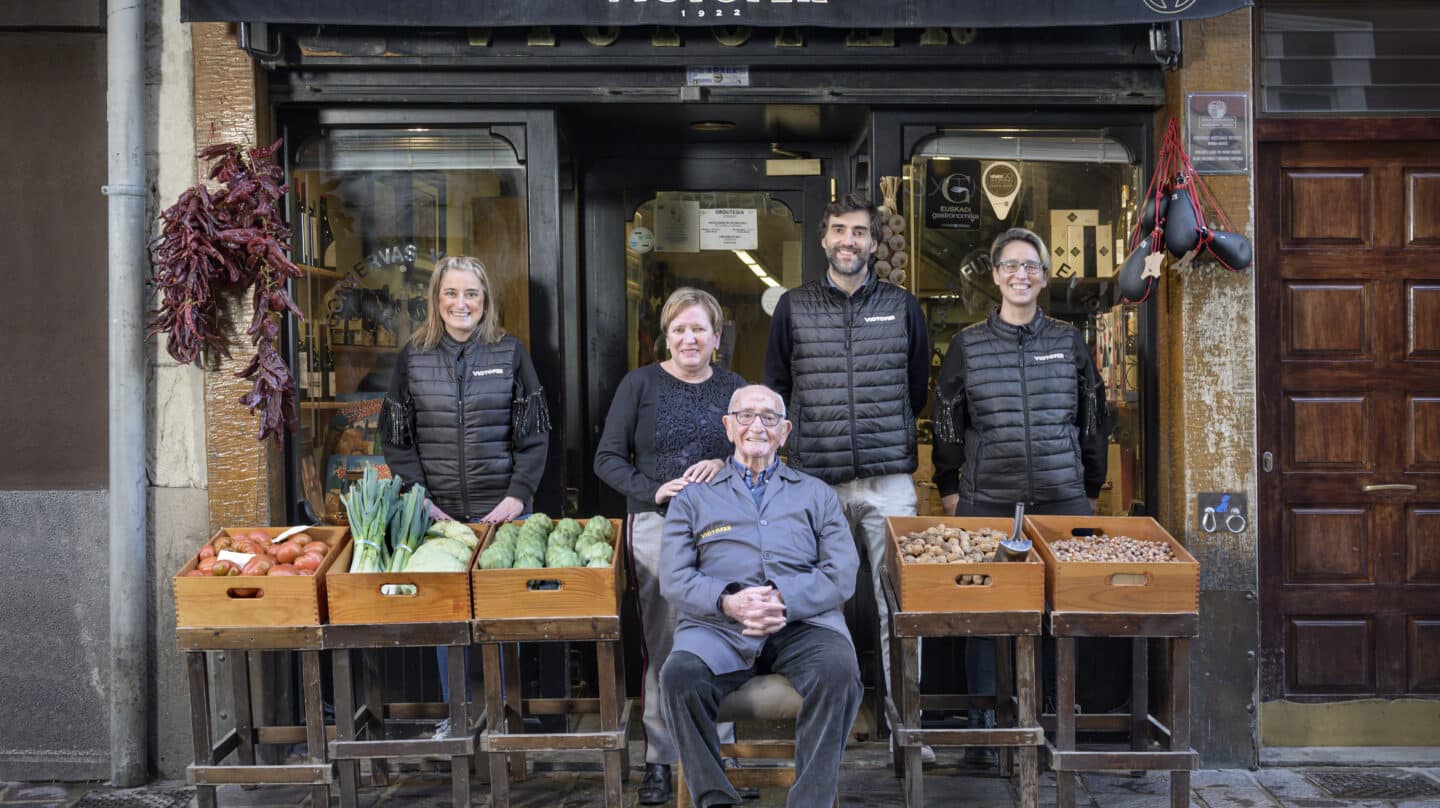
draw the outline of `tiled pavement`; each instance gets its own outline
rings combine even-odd
[[[1306,777],[1326,769],[1267,768],[1258,770],[1203,770],[1192,774],[1191,808],[1440,808],[1440,796],[1406,800],[1337,799]],[[33,808],[168,808],[185,805],[193,791],[183,783],[161,781],[140,789],[118,790],[95,784],[0,783],[0,805]],[[580,757],[539,753],[531,756],[539,770],[524,782],[511,785],[513,808],[574,808],[603,805],[601,776],[597,764]],[[957,751],[941,750],[939,764],[925,768],[925,806],[963,806],[967,808],[1008,808],[1016,804],[1009,784],[992,771],[961,766]],[[887,749],[879,743],[855,744],[848,750],[842,778],[842,805],[872,808],[903,808],[901,781],[892,776]],[[1162,773],[1143,776],[1084,774],[1076,803],[1085,808],[1135,808],[1168,806],[1168,781]],[[391,776],[390,786],[361,789],[361,808],[412,806],[434,808],[451,805],[448,774],[410,770]],[[219,802],[223,808],[309,805],[307,788],[265,786],[248,790],[232,787],[221,788]],[[1374,774],[1419,775],[1440,795],[1440,769],[1376,768]],[[778,808],[784,805],[784,793],[770,789],[748,808]],[[1054,775],[1041,774],[1041,807],[1055,806]],[[471,789],[475,808],[489,806],[489,787],[480,782]],[[634,789],[639,777],[638,769],[626,784],[625,808],[635,805]]]

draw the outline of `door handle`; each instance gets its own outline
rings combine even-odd
[[[1413,492],[1417,490],[1417,485],[1413,484],[1395,483],[1389,484],[1369,484],[1364,486],[1362,490],[1366,493],[1392,491],[1398,491]]]

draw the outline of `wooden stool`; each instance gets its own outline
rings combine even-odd
[[[330,746],[330,756],[339,769],[341,808],[357,806],[360,760],[370,760],[383,774],[386,758],[450,757],[451,764],[451,803],[456,808],[469,808],[471,763],[477,752],[477,736],[484,717],[472,716],[466,691],[465,652],[472,640],[469,621],[335,625],[324,627],[325,647],[331,651],[337,736]],[[443,738],[386,739],[384,725],[385,708],[378,679],[367,671],[365,688],[358,694],[352,686],[352,651],[367,653],[378,648],[449,646],[448,669],[440,672],[448,679],[450,699],[446,707],[450,730]]]
[[[1199,613],[1108,613],[1052,612],[1048,615],[1049,633],[1056,638],[1056,714],[1044,718],[1045,725],[1054,727],[1055,741],[1046,747],[1056,776],[1057,808],[1075,808],[1075,783],[1079,771],[1124,771],[1147,770],[1169,771],[1171,808],[1187,808],[1191,804],[1190,773],[1198,767],[1198,755],[1190,746],[1190,640],[1198,635]],[[1075,713],[1075,644],[1078,637],[1133,637],[1130,714],[1087,715]],[[1152,713],[1149,706],[1148,646],[1151,639],[1163,645],[1167,666],[1168,724]],[[1131,751],[1094,751],[1077,749],[1076,736],[1079,730],[1129,732]],[[1152,739],[1166,749],[1148,752]]]
[[[196,787],[197,804],[202,808],[216,807],[216,787],[227,784],[250,786],[261,784],[310,785],[312,804],[329,806],[333,767],[326,754],[326,727],[322,711],[320,657],[322,646],[320,626],[268,627],[176,628],[177,648],[186,655],[189,680],[194,761],[187,769],[188,778]],[[300,726],[265,726],[254,710],[264,699],[252,700],[252,685],[260,669],[262,655],[272,651],[298,651],[301,659],[304,724]],[[216,742],[211,736],[208,652],[228,653],[234,703],[234,728]],[[305,741],[308,750],[305,763],[269,765],[256,763],[255,746],[262,744],[287,745]],[[231,766],[222,763],[233,750],[239,762]]]
[[[757,675],[725,697],[719,705],[717,723],[762,720],[796,720],[802,705],[802,698],[782,674]],[[749,767],[725,770],[728,779],[735,787],[791,787],[796,777],[794,763],[795,741],[769,741],[742,743],[738,742],[721,746],[721,756],[742,759],[789,759],[790,765]],[[677,768],[677,806],[685,808],[692,803],[681,763]]]
[[[903,773],[906,803],[911,808],[924,806],[923,774],[920,750],[923,744],[935,747],[994,747],[1000,752],[1000,773],[1013,779],[1020,808],[1035,808],[1039,805],[1038,766],[1039,749],[1046,743],[1036,709],[1038,693],[1035,659],[1036,639],[1042,632],[1041,612],[1010,611],[984,612],[926,612],[901,610],[891,580],[883,580],[883,591],[891,610],[892,674],[894,681],[884,705],[892,730],[896,772]],[[920,695],[919,644],[922,637],[993,637],[996,643],[996,695]],[[921,724],[922,709],[987,708],[995,708],[997,726],[992,728],[924,729]]]
[[[584,751],[601,753],[603,760],[606,808],[622,808],[622,784],[629,771],[627,737],[631,701],[625,698],[625,679],[619,615],[597,615],[589,617],[497,618],[471,621],[472,639],[482,647],[486,722],[478,740],[481,751],[489,755],[491,807],[509,808],[509,781],[525,779],[525,753],[541,751]],[[578,641],[594,643],[597,659],[598,698],[526,699],[522,695],[517,642]],[[570,714],[598,713],[599,730],[526,734],[522,728],[525,715]]]

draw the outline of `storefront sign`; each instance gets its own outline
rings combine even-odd
[[[1012,206],[1020,191],[1021,185],[1021,177],[1019,169],[1013,162],[986,162],[983,167],[981,184],[986,198],[995,212],[996,218],[1002,222],[1007,219]]]
[[[1208,18],[1253,5],[1252,0],[1019,0],[727,0],[487,0],[397,3],[392,0],[311,0],[302,4],[289,0],[181,0],[181,20],[187,22],[213,21],[417,27],[595,26],[658,25],[691,26],[730,25],[771,26],[817,26],[870,29],[880,25],[899,28],[1095,26]]]
[[[750,86],[749,68],[745,66],[733,67],[691,67],[687,68],[687,86]]]
[[[698,252],[700,248],[699,223],[699,204],[698,200],[666,199],[660,198],[655,202],[654,247],[656,252]]]
[[[747,250],[758,249],[757,211],[753,209],[733,208],[699,210],[699,237],[701,250]]]
[[[932,229],[979,230],[981,215],[980,164],[979,160],[959,160],[947,158],[932,158],[927,165],[924,213],[925,225]]]
[[[1194,168],[1200,174],[1244,174],[1248,172],[1250,151],[1248,92],[1230,92],[1226,93],[1186,93],[1186,145]]]

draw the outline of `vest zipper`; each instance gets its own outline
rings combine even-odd
[[[471,520],[469,490],[468,486],[465,447],[466,439],[464,401],[464,388],[466,381],[464,351],[463,346],[461,352],[457,356],[456,370],[457,378],[457,426],[458,468],[464,514],[463,517],[467,522]]]
[[[1024,418],[1025,494],[1025,503],[1032,504],[1033,499],[1033,473],[1031,453],[1030,423],[1028,402],[1027,373],[1024,357],[1024,331],[1017,329],[1017,348],[1019,356],[1019,368],[1022,397],[1021,407]]]
[[[853,318],[854,314],[853,295],[846,295],[845,300],[845,350],[847,365],[847,380],[849,419],[849,438],[852,454],[852,468],[855,480],[861,477],[856,436],[857,427],[855,409],[855,390],[853,344]]]

